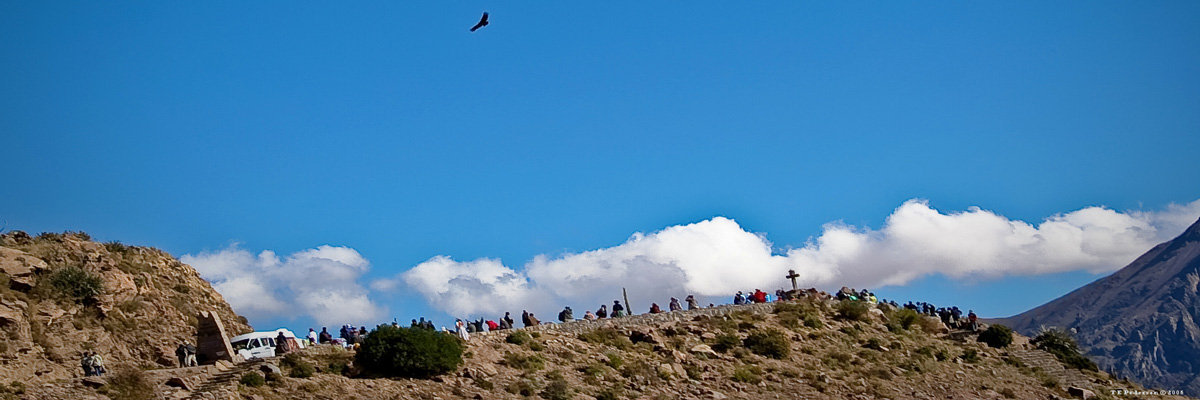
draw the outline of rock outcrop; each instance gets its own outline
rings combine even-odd
[[[174,349],[180,342],[195,342],[197,314],[203,311],[215,312],[232,333],[251,330],[245,319],[237,316],[220,295],[190,267],[159,249],[93,242],[83,233],[43,234],[35,237],[17,231],[0,235],[0,382],[20,381],[32,384],[82,376],[78,360],[82,351],[94,351],[102,355],[110,368],[127,365],[143,368],[174,365]],[[99,289],[91,293],[74,289],[94,284]],[[66,270],[76,271],[77,275],[62,274]]]

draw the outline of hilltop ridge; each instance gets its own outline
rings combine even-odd
[[[19,230],[0,235],[0,382],[20,381],[32,385],[80,377],[79,358],[82,351],[95,351],[105,357],[110,367],[128,365],[144,369],[175,365],[174,351],[179,342],[195,342],[196,315],[202,311],[215,312],[230,332],[246,332],[251,328],[198,273],[166,252],[153,248],[124,245],[118,242],[98,243],[81,232],[49,233],[31,236]]]

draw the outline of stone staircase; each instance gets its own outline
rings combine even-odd
[[[260,367],[267,363],[269,359],[252,359],[218,371],[212,374],[195,389],[191,393],[186,399],[200,400],[211,399],[225,399],[229,398],[229,393],[221,393],[235,390],[241,376],[250,371],[258,371]]]
[[[1067,368],[1053,355],[1047,352],[1036,349],[1016,349],[1008,351],[1008,354],[1014,356],[1027,366],[1031,368],[1038,368],[1058,381],[1060,387],[1065,388],[1073,386],[1084,388],[1091,388],[1095,386],[1093,380],[1079,370],[1071,368]]]

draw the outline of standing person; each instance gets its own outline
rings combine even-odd
[[[693,295],[689,295],[685,298],[685,302],[687,303],[687,309],[690,310],[694,310],[699,308],[698,302],[697,301],[694,297]]]
[[[290,351],[290,347],[288,344],[288,339],[281,330],[277,335],[275,339],[275,356],[282,356]]]
[[[669,310],[673,312],[674,311],[678,311],[682,310],[682,306],[677,298],[671,297],[670,299],[669,306]]]
[[[91,361],[90,352],[84,351],[81,356],[80,364],[86,376],[93,376],[94,372]]]
[[[310,345],[314,345],[319,343],[319,337],[317,333],[313,328],[310,328],[307,337],[308,340]]]
[[[522,315],[522,321],[524,326],[527,327],[534,325],[535,325],[531,320],[531,315],[527,310],[523,310]]]
[[[187,366],[187,354],[185,345],[182,343],[180,343],[175,352],[179,363],[179,367],[182,368]]]
[[[612,309],[612,318],[616,318],[625,316],[625,309],[618,300],[614,300],[614,303]]]
[[[467,332],[466,325],[461,319],[457,319],[455,324],[457,336],[464,341],[469,341],[469,333]]]
[[[103,358],[97,353],[93,352],[91,358],[91,364],[93,371],[93,376],[103,376],[106,372]]]
[[[608,317],[607,305],[602,304],[595,314],[598,319],[603,319]]]
[[[185,366],[193,367],[198,365],[197,358],[197,348],[190,343],[184,343],[184,349],[186,353],[185,362]]]
[[[970,328],[973,332],[978,330],[978,326],[977,315],[972,311],[974,310],[969,310],[968,316],[968,320]]]

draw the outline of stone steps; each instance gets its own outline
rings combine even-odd
[[[1034,349],[1028,350],[1013,350],[1008,353],[1018,358],[1022,363],[1031,368],[1038,368],[1045,373],[1058,381],[1060,386],[1065,387],[1073,386],[1094,389],[1092,379],[1077,369],[1067,368],[1053,355],[1045,351]]]
[[[265,364],[269,360],[263,359],[255,359],[240,363],[235,365],[225,370],[213,374],[196,388],[187,399],[204,400],[211,393],[223,389],[229,389],[234,387],[239,383],[241,376],[250,371],[257,371],[259,367]]]

